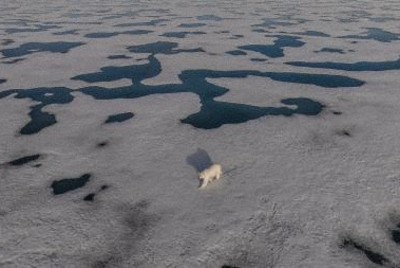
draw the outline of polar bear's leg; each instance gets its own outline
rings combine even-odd
[[[206,187],[208,183],[208,180],[204,178],[202,180],[202,185],[201,183],[200,189],[202,189]]]
[[[219,180],[221,176],[221,172],[217,172],[216,177],[217,180]]]

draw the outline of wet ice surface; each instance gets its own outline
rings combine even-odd
[[[31,155],[22,157],[11,161],[7,164],[14,166],[20,166],[36,160],[39,159],[40,155],[38,154],[34,154],[36,155]]]
[[[389,32],[378,28],[367,28],[367,32],[363,32],[362,34],[356,35],[349,35],[343,36],[340,38],[355,39],[370,39],[375,40],[381,42],[389,42],[396,41],[400,40],[400,34],[396,33]]]
[[[132,118],[135,115],[131,112],[125,112],[127,113],[122,113],[118,114],[110,115],[105,122],[105,123],[109,123],[122,122],[126,121]]]
[[[241,46],[238,48],[245,50],[254,51],[262,54],[271,58],[285,57],[284,56],[284,48],[287,47],[300,47],[304,45],[305,45],[305,43],[301,41],[300,41],[298,37],[286,36],[277,36],[277,40],[275,40],[273,45],[249,45]]]
[[[329,53],[334,53],[345,54],[344,50],[343,49],[331,48],[323,48],[320,50],[314,52],[319,53],[324,52]]]
[[[181,38],[185,38],[189,35],[200,35],[207,34],[204,32],[198,31],[190,32],[184,31],[182,32],[167,32],[161,35],[162,36],[166,37]]]
[[[324,69],[331,69],[349,71],[377,71],[400,70],[400,57],[399,59],[386,61],[368,62],[364,61],[352,63],[330,62],[299,62],[301,61],[295,62],[287,62],[287,64],[295,66]]]
[[[253,2],[245,1],[156,1],[136,2],[44,1],[36,3],[20,0],[1,4],[0,15],[0,232],[0,267],[335,267],[400,267],[399,157],[400,143],[398,137],[400,105],[399,85],[400,5],[395,1],[314,1],[310,0]],[[221,179],[203,191],[198,190],[198,173],[213,163],[222,164],[224,174]]]
[[[32,42],[30,43],[25,43],[20,46],[16,48],[12,48],[0,50],[0,52],[5,58],[18,57],[41,52],[63,53],[67,53],[71,49],[75,47],[85,44],[82,42]]]
[[[54,181],[51,185],[51,187],[53,190],[54,195],[58,195],[67,193],[67,192],[75,190],[84,186],[89,180],[91,176],[90,174],[85,174],[77,178],[67,178],[59,180]]]
[[[86,34],[85,37],[90,38],[109,38],[120,35],[144,35],[152,32],[153,31],[145,30],[133,30],[129,31],[113,32],[98,32]]]

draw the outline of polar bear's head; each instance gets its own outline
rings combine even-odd
[[[201,180],[205,180],[206,178],[206,174],[205,176],[204,172],[200,172],[202,173],[199,173],[199,177]]]

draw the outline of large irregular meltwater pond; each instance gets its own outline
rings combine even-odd
[[[290,30],[308,23],[307,19],[286,17],[266,18],[259,13],[261,23],[249,23],[247,32],[240,32],[225,26],[246,19],[234,13],[225,17],[212,14],[201,14],[194,17],[181,17],[171,13],[168,9],[146,9],[131,13],[111,14],[103,13],[88,15],[62,13],[59,20],[30,22],[23,19],[15,20],[6,17],[3,22],[3,30],[7,35],[0,50],[2,57],[1,65],[5,68],[9,65],[15,69],[29,61],[34,61],[34,57],[44,57],[50,59],[61,53],[64,57],[56,56],[60,61],[78,56],[79,52],[73,51],[92,45],[98,47],[104,40],[119,47],[115,52],[98,50],[99,57],[110,59],[108,65],[103,59],[95,72],[88,72],[64,78],[86,82],[86,86],[75,87],[71,88],[68,84],[55,86],[46,82],[40,83],[40,87],[28,88],[17,88],[18,83],[5,83],[11,78],[5,77],[0,80],[2,87],[0,99],[12,95],[17,99],[29,99],[33,101],[29,114],[30,122],[21,126],[20,133],[24,135],[38,133],[43,129],[57,123],[57,115],[43,110],[47,105],[56,104],[68,105],[74,98],[78,92],[103,100],[112,99],[137,98],[156,94],[177,93],[192,93],[197,95],[201,104],[200,112],[190,115],[182,115],[182,122],[198,128],[209,129],[216,128],[226,124],[239,124],[265,116],[273,116],[282,115],[286,117],[298,114],[313,116],[320,114],[325,105],[312,97],[304,94],[295,98],[282,98],[280,106],[273,107],[216,101],[215,98],[228,92],[230,88],[214,85],[206,80],[210,78],[227,78],[238,79],[252,76],[279,81],[282,87],[289,83],[318,86],[322,90],[340,88],[357,88],[362,86],[366,81],[352,77],[351,73],[328,74],[323,69],[330,69],[350,71],[381,71],[398,69],[398,60],[390,61],[358,61],[350,63],[343,62],[294,61],[286,60],[285,53],[302,55],[307,48],[307,43],[317,39],[330,39],[339,43],[342,48],[329,48],[321,47],[321,52],[328,51],[344,53],[345,47],[353,48],[347,40],[376,40],[380,42],[389,42],[398,40],[398,35],[375,27],[367,28],[366,35],[359,34],[336,36],[329,32],[310,27],[302,31]],[[188,69],[181,69],[179,63],[172,72],[178,75],[180,83],[166,83],[155,85],[149,85],[144,82],[170,71],[171,66],[165,67],[158,57],[164,55],[170,56],[184,54],[184,58],[214,57],[227,67],[210,69],[198,68],[195,64]],[[311,71],[274,65],[272,60],[282,58],[287,66],[309,67]],[[33,35],[49,36],[46,41],[33,41],[20,35],[27,32]],[[218,43],[224,51],[217,53],[201,40],[207,40],[211,43]],[[235,58],[235,62],[245,62],[246,68],[235,69],[229,64],[230,58]],[[131,86],[112,86],[112,82],[123,79],[131,80]],[[177,39],[192,40],[189,49],[185,42],[181,44]],[[101,86],[101,82],[110,82],[108,87]],[[85,55],[81,54],[79,60],[85,61]],[[51,70],[41,70],[51,76]],[[121,54],[121,47],[125,47],[125,54]],[[235,39],[241,39],[238,44]]]
[[[127,52],[138,54],[147,54],[147,63],[118,66],[101,66],[99,72],[82,74],[69,78],[73,80],[80,80],[92,85],[98,82],[110,82],[128,78],[133,84],[129,86],[110,88],[103,88],[99,86],[88,86],[76,89],[71,89],[66,87],[54,88],[49,85],[40,88],[20,89],[9,89],[0,92],[0,99],[15,93],[15,98],[28,98],[38,103],[32,106],[29,114],[31,121],[21,128],[20,134],[35,134],[44,128],[52,125],[57,122],[55,115],[41,110],[47,105],[54,104],[67,104],[73,100],[72,92],[79,92],[92,96],[97,99],[137,98],[155,94],[178,93],[184,93],[188,92],[198,95],[202,106],[199,112],[182,119],[181,122],[186,123],[198,128],[208,129],[220,127],[225,124],[233,124],[242,123],[265,116],[281,115],[290,116],[294,114],[317,115],[322,111],[324,105],[315,100],[306,97],[290,99],[282,99],[282,104],[288,104],[298,106],[294,109],[285,106],[275,107],[260,107],[235,103],[216,102],[214,98],[225,94],[229,89],[207,82],[207,78],[244,78],[250,76],[256,76],[263,77],[284,83],[291,83],[313,85],[323,88],[352,88],[362,86],[365,82],[361,80],[342,75],[333,75],[320,73],[286,72],[250,70],[229,70],[229,71],[205,69],[182,70],[179,76],[181,84],[166,84],[154,86],[143,85],[143,80],[155,77],[163,71],[161,62],[157,59],[157,55],[174,55],[183,53],[188,54],[199,54],[207,52],[201,47],[190,49],[179,49],[179,43],[168,41],[159,41],[140,45],[127,46]],[[75,47],[84,45],[84,42],[49,42],[45,43],[26,43],[14,48],[0,50],[5,58],[13,58],[42,52],[59,53],[66,53]],[[305,43],[297,40],[301,37],[276,36],[273,45],[254,45],[238,46],[239,49],[254,51],[271,58],[284,57],[283,51],[285,47],[302,47]]]

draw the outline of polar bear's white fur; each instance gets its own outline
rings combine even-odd
[[[221,165],[217,164],[213,164],[208,168],[202,171],[199,175],[200,180],[202,180],[202,185],[201,183],[200,189],[205,188],[209,182],[212,182],[213,180],[217,180],[221,177],[222,173],[222,169]]]

